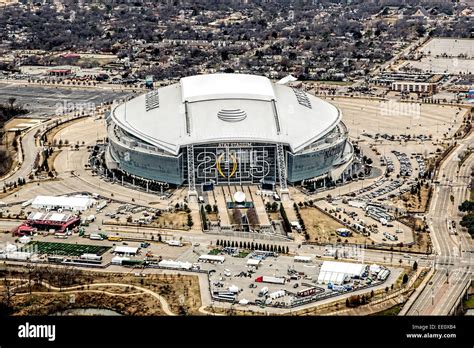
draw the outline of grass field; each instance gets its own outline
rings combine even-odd
[[[470,295],[468,299],[469,300],[464,300],[463,304],[464,308],[469,309],[474,309],[474,295]]]
[[[29,243],[24,247],[19,250],[22,251],[31,251],[33,248],[37,253],[44,254],[53,255],[76,256],[80,256],[85,253],[101,255],[111,248],[110,247],[104,246],[77,244],[60,243],[50,242],[33,241]]]

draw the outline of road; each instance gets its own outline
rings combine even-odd
[[[470,175],[474,162],[474,156],[470,156],[460,168],[456,157],[474,141],[474,132],[461,142],[443,163],[439,172],[440,184],[436,186],[427,220],[430,228],[436,255],[434,262],[435,271],[432,278],[408,310],[406,315],[449,315],[459,299],[463,294],[463,290],[472,281],[473,254],[472,241],[470,237],[464,235],[465,232],[458,231],[458,235],[454,234],[450,225],[453,220],[459,227],[460,215],[457,211],[458,205],[468,197],[468,188]],[[455,202],[450,201],[452,195]]]

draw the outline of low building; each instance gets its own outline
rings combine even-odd
[[[114,250],[114,253],[118,254],[127,255],[136,255],[138,252],[139,248],[137,247],[120,246],[116,246]]]
[[[32,212],[28,217],[26,221],[13,230],[13,234],[17,236],[31,235],[39,231],[49,231],[53,230],[55,232],[64,233],[72,229],[80,224],[80,218],[75,215],[53,212]]]
[[[247,262],[247,266],[253,267],[257,268],[259,265],[261,261],[262,260],[256,259],[249,259]]]
[[[397,81],[391,83],[391,89],[394,91],[410,93],[415,93],[424,95],[428,95],[430,96],[436,93],[437,89],[436,83],[426,82],[402,81]]]

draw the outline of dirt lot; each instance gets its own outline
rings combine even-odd
[[[73,308],[107,308],[126,315],[163,315],[164,313],[160,303],[156,298],[137,289],[110,285],[104,285],[97,287],[87,285],[97,283],[116,283],[133,285],[150,290],[163,297],[167,302],[171,311],[179,315],[191,314],[198,315],[201,304],[198,277],[178,274],[157,274],[142,276],[136,276],[132,274],[78,271],[68,278],[62,273],[63,277],[58,278],[56,272],[62,268],[50,268],[42,273],[41,279],[54,286],[60,286],[58,279],[68,280],[68,284],[62,284],[63,288],[72,286],[81,285],[81,287],[74,290],[67,290],[60,292],[48,289],[40,285],[33,286],[31,296],[29,290],[19,289],[12,297],[12,307],[14,315],[48,315],[55,312]],[[3,278],[6,273],[8,278],[18,278],[27,279],[26,267],[9,267],[7,272],[4,268],[0,272]],[[4,301],[5,289],[3,282],[0,288],[0,296]],[[70,294],[75,294],[75,303],[70,303]],[[36,279],[37,275],[34,275],[32,279]]]
[[[178,211],[180,212],[170,213],[166,212],[161,214],[162,215],[154,219],[151,223],[147,224],[143,224],[142,226],[152,228],[165,228],[185,230],[190,230],[186,223],[188,222],[187,213],[183,211]],[[104,220],[104,224],[116,225],[117,223],[122,224],[127,224],[130,226],[140,226],[135,223],[128,221],[126,216],[122,216],[115,219]]]
[[[206,213],[209,220],[212,221],[218,221],[218,214],[213,212],[209,213]]]
[[[153,222],[153,224],[157,225],[159,227],[168,227],[180,229],[187,229],[187,213],[182,211],[174,213],[164,213]]]
[[[316,208],[312,207],[306,207],[304,208],[300,208],[300,213],[305,225],[310,238],[308,241],[311,242],[327,243],[342,242],[354,243],[361,244],[365,243],[370,244],[371,240],[357,233],[353,233],[352,237],[340,237],[335,233],[336,229],[346,227],[336,220],[325,214]]]
[[[280,220],[281,220],[280,214],[277,212],[269,212],[269,214],[271,221]]]
[[[393,201],[397,207],[405,209],[409,212],[422,212],[426,211],[427,205],[429,201],[430,189],[422,185],[420,196],[412,194],[409,191],[396,198]]]

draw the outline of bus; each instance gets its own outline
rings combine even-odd
[[[121,242],[122,240],[122,238],[117,236],[109,236],[106,238],[110,241],[114,241]]]

